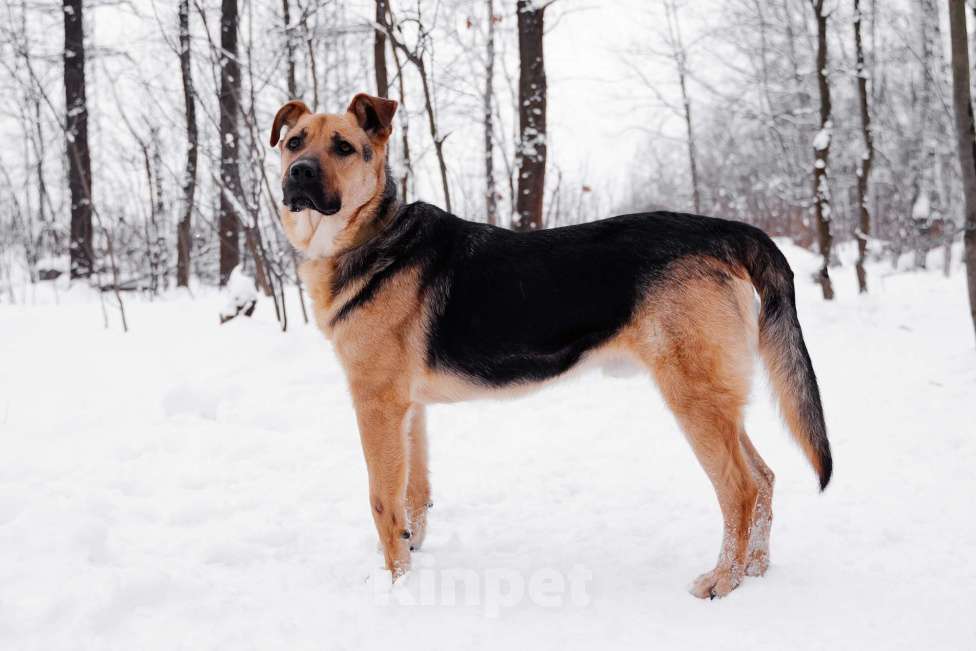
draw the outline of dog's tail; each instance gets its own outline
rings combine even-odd
[[[793,273],[784,255],[766,234],[757,230],[757,237],[750,237],[743,253],[743,260],[761,300],[759,323],[759,350],[766,366],[786,424],[817,472],[822,491],[827,485],[832,475],[832,458],[825,423],[819,388],[810,357],[804,341],[796,309]]]

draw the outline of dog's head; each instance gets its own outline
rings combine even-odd
[[[294,99],[282,106],[274,118],[270,141],[272,146],[278,146],[281,153],[281,178],[283,195],[282,222],[286,235],[295,247],[310,257],[324,257],[334,253],[336,237],[354,221],[360,210],[384,190],[386,146],[392,130],[392,120],[398,105],[395,101],[359,94],[353,98],[345,114],[313,114],[303,102]]]

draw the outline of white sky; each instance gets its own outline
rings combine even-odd
[[[549,11],[547,35],[544,42],[550,96],[548,106],[553,160],[567,172],[586,182],[601,186],[612,195],[619,193],[637,151],[647,139],[647,129],[660,129],[680,136],[681,125],[668,110],[649,101],[650,94],[637,80],[625,60],[627,51],[649,47],[663,48],[656,33],[664,29],[661,2],[657,0],[559,0]],[[677,93],[676,76],[668,62],[648,55],[641,71],[645,77],[659,83],[659,90],[666,94]],[[697,0],[685,4],[683,29],[689,36],[698,28],[705,5],[713,5],[712,0]]]

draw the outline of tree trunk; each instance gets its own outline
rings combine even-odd
[[[425,103],[425,109],[428,119],[428,124],[432,140],[434,144],[436,158],[437,158],[445,201],[445,208],[448,213],[452,212],[449,184],[446,162],[443,150],[444,141],[446,137],[439,134],[434,112],[432,95],[426,72],[426,67],[421,56],[413,60],[420,74]]]
[[[305,39],[309,68],[309,75],[311,84],[311,108],[313,112],[318,112],[319,85],[317,67],[317,60],[314,33],[308,29],[307,18],[307,14],[303,10],[301,20],[301,28]]]
[[[192,242],[192,216],[194,205],[198,149],[198,138],[195,109],[195,98],[192,78],[191,55],[191,45],[189,27],[189,0],[180,0],[179,9],[179,27],[180,61],[185,107],[187,142],[186,163],[183,182],[183,201],[182,212],[177,231],[177,287],[188,287],[189,283]]]
[[[286,62],[286,74],[288,94],[288,99],[297,99],[296,72],[296,68],[294,46],[294,35],[293,28],[291,24],[290,5],[290,0],[282,0],[282,15],[284,26]]]
[[[221,185],[219,218],[218,222],[220,255],[219,260],[220,286],[226,285],[231,272],[240,263],[240,250],[239,239],[240,221],[235,205],[242,195],[238,164],[238,121],[241,81],[237,47],[238,8],[237,0],[222,0],[221,17],[221,49],[220,58],[221,76],[219,100],[220,110],[219,125],[221,148]]]
[[[483,103],[484,121],[485,165],[486,193],[486,219],[488,224],[497,225],[498,221],[497,208],[497,193],[494,175],[493,136],[493,115],[492,102],[494,93],[493,88],[495,53],[494,29],[495,21],[493,6],[493,0],[487,0],[486,4],[487,14],[486,71]]]
[[[377,96],[384,98],[389,98],[389,86],[385,54],[386,38],[384,27],[386,23],[387,0],[375,0],[375,22],[377,27],[374,31],[374,43],[373,47],[375,76],[377,89]]]
[[[418,45],[418,50],[410,50],[403,41],[394,36],[396,26],[388,9],[384,25],[389,39],[394,50],[399,49],[408,62],[414,66],[418,73],[424,98],[425,112],[428,119],[428,125],[438,164],[445,202],[445,208],[447,212],[451,212],[452,208],[447,168],[443,147],[446,136],[441,136],[438,130],[434,107],[434,101],[431,87],[427,72],[423,48]],[[401,81],[400,89],[402,97],[403,90],[402,79],[402,67],[398,57],[394,54],[398,72],[398,76]],[[425,27],[418,21],[418,27],[422,33]],[[401,107],[401,115],[406,113]]]
[[[48,194],[45,178],[44,165],[46,144],[41,116],[41,105],[39,97],[34,95],[32,102],[36,136],[35,151],[37,158],[35,170],[37,180],[38,202],[38,217],[40,224],[40,232],[38,236],[38,244],[40,246],[46,232],[57,232],[48,222],[46,206],[50,205],[50,198]],[[32,258],[31,274],[35,273],[36,256],[37,250]],[[53,244],[57,244],[57,238]]]
[[[409,184],[413,174],[412,162],[409,144],[409,121],[407,112],[403,66],[396,47],[392,47],[391,52],[397,73],[399,107],[398,114],[400,123],[403,164],[403,171],[400,184],[401,188],[400,200],[407,203]],[[389,30],[392,23],[389,13],[384,23],[385,30]]]
[[[693,197],[693,206],[696,213],[701,213],[701,198],[696,157],[696,145],[693,133],[691,107],[690,100],[687,94],[686,85],[686,79],[683,69],[680,74],[680,83],[688,143],[688,147],[689,165],[691,177]]]
[[[915,253],[915,266],[924,270],[927,266],[927,254],[933,243],[930,233],[933,223],[943,216],[944,206],[939,190],[939,163],[940,135],[946,131],[941,119],[943,110],[940,104],[942,93],[938,79],[943,73],[942,37],[936,0],[917,0],[913,5],[916,12],[913,16],[919,28],[917,40],[919,51],[920,77],[917,84],[915,120],[917,137],[917,149],[914,153],[914,195],[911,210],[911,236]]]
[[[519,171],[516,210],[513,222],[513,229],[521,231],[543,229],[543,209],[547,147],[546,134],[547,84],[545,71],[543,46],[545,5],[539,6],[531,0],[517,0],[517,15],[520,67],[519,90],[519,139],[517,155]]]
[[[676,7],[673,2],[668,2],[665,6],[672,49],[672,53],[677,69],[682,100],[683,115],[686,127],[689,167],[692,185],[693,208],[696,213],[701,213],[701,198],[697,162],[697,154],[693,128],[691,101],[687,91],[687,58],[681,37]]]
[[[150,220],[148,226],[147,248],[149,256],[150,276],[150,289],[151,295],[157,295],[161,289],[168,289],[168,268],[165,244],[160,228],[160,222],[165,212],[165,198],[162,180],[162,158],[160,153],[158,128],[152,127],[150,131],[150,136],[148,150],[147,178],[150,188]]]
[[[67,152],[71,218],[70,229],[70,277],[75,278],[89,277],[93,271],[92,225],[92,190],[90,153],[88,139],[88,115],[86,97],[83,0],[63,0],[64,31],[64,50],[63,54],[66,121],[66,148]]]
[[[820,129],[814,141],[815,162],[814,167],[814,203],[817,232],[822,258],[822,264],[819,274],[824,300],[832,300],[834,296],[829,270],[832,243],[828,164],[831,134],[831,101],[827,67],[827,16],[823,9],[824,0],[811,0],[817,22],[817,50],[816,55],[817,75],[820,103]]]
[[[869,199],[869,181],[874,155],[873,134],[869,109],[867,83],[868,82],[862,36],[862,15],[860,7],[860,0],[854,0],[854,32],[856,55],[856,71],[860,113],[864,143],[864,149],[857,172],[857,190],[859,214],[859,225],[855,232],[858,249],[856,271],[859,293],[868,293],[866,272],[864,266],[871,225],[868,203]]]
[[[953,86],[953,100],[961,177],[964,190],[965,213],[964,256],[966,265],[971,320],[976,331],[976,128],[974,122],[970,84],[970,70],[965,0],[948,0],[949,14]]]

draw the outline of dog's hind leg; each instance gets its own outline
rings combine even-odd
[[[699,350],[678,355],[679,361],[660,362],[655,369],[655,375],[664,395],[715,490],[723,517],[723,536],[721,549],[715,568],[697,578],[691,589],[693,595],[703,598],[723,597],[737,587],[745,574],[751,533],[759,488],[740,441],[742,406],[742,396],[734,383],[723,383],[719,375],[689,373],[679,358],[699,357],[703,353]]]
[[[692,275],[673,290],[659,294],[651,321],[654,337],[647,337],[644,355],[666,401],[674,413],[700,463],[714,487],[723,517],[723,540],[715,569],[699,576],[690,591],[698,597],[722,597],[737,587],[745,574],[750,539],[759,488],[741,441],[743,410],[748,396],[753,362],[750,328],[739,307],[733,282]]]
[[[758,494],[748,548],[748,554],[745,574],[749,576],[763,576],[769,565],[769,539],[772,521],[772,498],[775,479],[775,475],[761,457],[744,430],[740,434],[740,440],[744,454],[751,468],[758,487]]]
[[[428,509],[432,506],[428,467],[428,457],[426,425],[426,411],[424,405],[417,404],[412,409],[410,426],[408,432],[409,456],[409,475],[407,487],[407,508],[411,534],[410,543],[410,550],[419,549],[425,538],[427,525]]]
[[[723,539],[716,567],[697,578],[691,589],[693,595],[703,598],[723,597],[737,587],[744,576],[754,511],[758,494],[758,488],[739,444],[737,418],[712,404],[689,409],[675,408],[678,418],[698,459],[714,487],[723,517]]]

